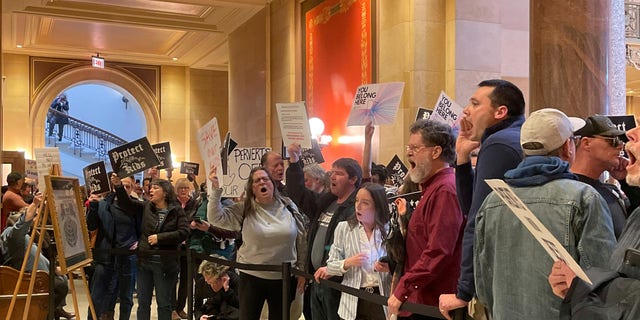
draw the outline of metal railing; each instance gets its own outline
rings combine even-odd
[[[111,133],[63,113],[55,110],[49,110],[49,115],[57,117],[66,117],[69,123],[64,125],[62,139],[66,140],[71,142],[71,146],[73,150],[73,154],[81,158],[83,157],[83,151],[87,149],[96,153],[96,158],[105,160],[107,157],[107,152],[111,149],[126,143],[127,141]],[[50,144],[52,139],[57,139],[59,127],[55,121],[47,121],[45,128],[45,134]],[[54,126],[53,135],[48,136],[50,126]]]

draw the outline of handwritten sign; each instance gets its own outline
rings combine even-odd
[[[104,161],[100,161],[89,165],[83,168],[83,172],[85,181],[85,185],[88,193],[101,194],[110,191],[109,177],[108,177]]]
[[[34,181],[34,182],[38,180],[37,162],[35,160],[25,159],[25,177]]]
[[[46,190],[46,186],[44,176],[50,175],[52,165],[56,164],[60,166],[60,170],[62,170],[59,149],[56,147],[45,147],[43,148],[34,148],[34,152],[36,161],[38,177],[38,187],[40,191],[44,194]]]
[[[108,151],[110,162],[114,172],[121,178],[123,178],[156,166],[159,165],[159,161],[154,151],[147,138],[142,138],[114,148]]]
[[[159,161],[158,169],[166,169],[172,167],[171,150],[169,141],[156,144],[152,145],[152,147]]]
[[[365,125],[371,121],[374,125],[389,124],[394,122],[396,117],[398,108],[401,100],[404,87],[404,82],[391,82],[387,83],[371,84],[362,85],[357,88],[352,107],[348,120],[347,126]]]
[[[197,176],[199,172],[199,163],[189,162],[182,161],[180,165],[180,173],[183,174],[193,174]]]
[[[394,186],[399,187],[403,184],[405,177],[408,172],[408,168],[406,166],[396,154],[394,156],[387,166],[387,170],[389,173],[391,181]]]
[[[271,150],[269,147],[250,147],[248,148],[234,148],[229,155],[228,162],[228,174],[225,176],[222,195],[226,197],[238,197],[242,195],[246,182],[249,178],[249,174],[252,168],[260,166],[260,161],[263,155]]]
[[[428,120],[433,112],[433,110],[424,108],[418,108],[415,121],[416,120]]]
[[[528,230],[532,234],[554,261],[563,260],[579,278],[590,284],[593,284],[580,266],[566,250],[563,246],[539,220],[513,191],[508,184],[501,180],[497,179],[485,179],[486,182],[507,205]]]
[[[311,148],[311,136],[308,119],[304,102],[297,102],[295,103],[277,103],[276,106],[282,136],[284,141],[287,146],[293,143],[298,143],[304,148]]]
[[[434,107],[433,112],[429,118],[449,125],[455,129],[459,128],[459,122],[463,114],[463,108],[459,105],[452,99],[442,91]]]
[[[220,184],[223,185],[223,175],[221,157],[220,150],[221,152],[221,139],[217,119],[214,117],[202,127],[198,130],[197,134],[198,144],[201,156],[204,162],[205,170],[207,178],[206,180],[208,190],[213,190],[210,179],[208,177],[210,174],[210,169],[213,164],[216,168],[217,176],[221,179]]]

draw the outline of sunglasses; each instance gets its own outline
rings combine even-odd
[[[624,141],[618,137],[612,137],[598,136],[594,136],[594,138],[598,138],[602,139],[607,140],[612,147],[617,148],[621,146],[624,146]]]

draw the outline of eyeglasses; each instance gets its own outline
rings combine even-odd
[[[259,178],[254,178],[253,181],[254,184],[258,184],[262,182],[269,182],[270,180],[270,178],[268,177],[257,177]]]
[[[571,136],[570,139],[573,141],[576,146],[580,140],[582,137],[583,136],[576,135],[575,136]]]
[[[407,152],[411,152],[411,153],[415,154],[421,151],[422,149],[426,148],[435,147],[433,146],[418,146],[406,145],[405,147]]]
[[[598,136],[594,136],[594,138],[598,138],[602,139],[607,140],[612,147],[617,148],[621,146],[624,146],[624,141],[618,137],[612,137]]]

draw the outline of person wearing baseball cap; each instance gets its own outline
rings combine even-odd
[[[599,180],[604,171],[608,171],[616,180],[623,180],[626,176],[626,166],[629,160],[621,156],[624,146],[622,136],[626,133],[619,129],[606,115],[593,115],[585,119],[585,125],[573,133],[578,137],[576,141],[576,156],[570,170],[577,176],[579,180],[594,187],[606,201],[612,218],[615,236],[619,237],[626,223],[627,215],[627,206],[624,200],[625,196],[615,185],[604,183]]]
[[[568,170],[575,153],[575,139],[573,132],[586,124],[582,119],[568,117],[558,109],[546,108],[531,113],[522,126],[520,141],[525,158],[516,168],[506,172],[504,181],[509,184],[513,191],[583,268],[606,266],[610,255],[616,243],[611,220],[606,204],[598,192],[589,185],[579,182],[574,174]],[[553,293],[547,282],[547,275],[554,261],[525,226],[494,191],[485,200],[476,217],[476,230],[474,248],[474,265],[477,294],[479,301],[487,306],[494,320],[527,318],[532,319],[558,319],[561,302]],[[533,222],[533,228],[542,229]]]

